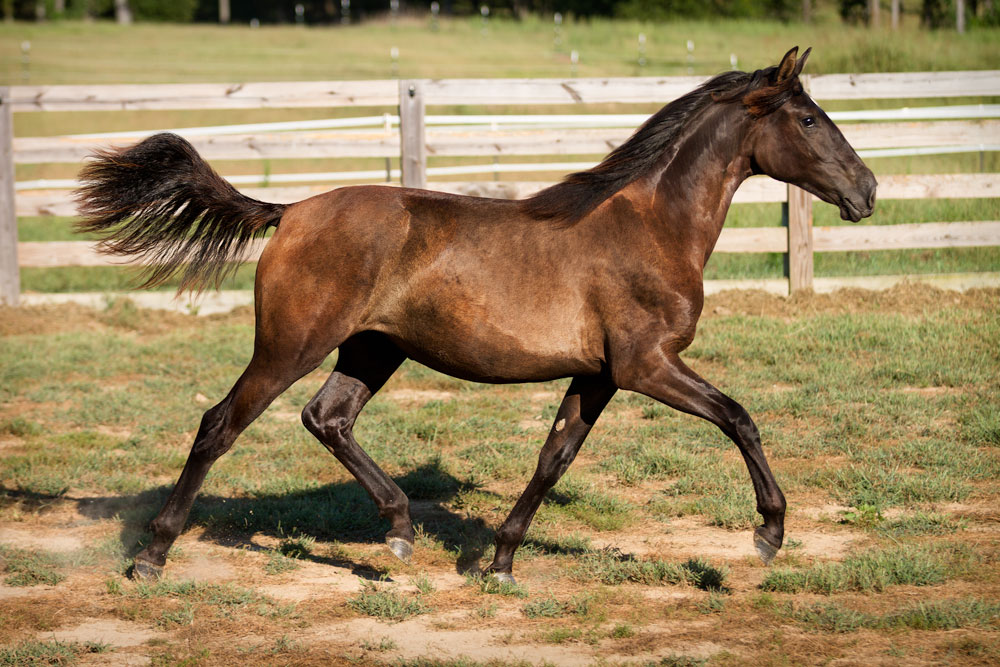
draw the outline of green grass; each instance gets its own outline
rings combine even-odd
[[[0,646],[0,667],[35,667],[65,665],[74,664],[81,655],[96,653],[105,653],[111,650],[109,645],[93,641],[82,642],[42,641],[28,640],[9,646]]]
[[[362,591],[348,601],[349,606],[359,613],[377,618],[381,620],[400,621],[410,617],[430,612],[431,608],[425,604],[420,596],[408,596],[382,585],[369,581],[362,581]]]
[[[883,630],[911,629],[916,630],[953,630],[963,628],[996,628],[1000,620],[1000,605],[975,598],[968,598],[915,603],[889,613],[875,614],[855,610],[838,602],[818,603],[807,605],[789,605],[788,615],[814,632],[835,633],[846,633],[862,629]]]
[[[675,75],[688,73],[687,39],[694,42],[694,73],[709,74],[730,68],[730,54],[737,54],[741,68],[771,65],[794,43],[815,47],[809,68],[813,73],[912,70],[954,70],[983,68],[983,58],[996,42],[996,29],[976,29],[961,37],[948,30],[925,31],[912,28],[874,33],[862,27],[846,27],[831,16],[810,25],[749,20],[679,21],[660,23],[598,19],[564,23],[562,47],[554,47],[551,17],[527,17],[519,22],[493,17],[487,34],[483,35],[478,17],[442,19],[440,31],[431,31],[427,18],[390,22],[371,21],[348,27],[264,26],[255,30],[242,26],[138,24],[127,28],[108,23],[57,22],[45,24],[7,24],[0,29],[0,80],[10,83],[23,82],[20,42],[31,40],[30,83],[121,83],[304,80],[391,78],[390,47],[399,46],[399,77],[570,76],[569,50],[578,50],[580,57],[576,72],[579,76]],[[647,34],[647,67],[637,67],[636,39],[639,32]]]
[[[535,77],[570,76],[569,49],[580,52],[579,76],[675,75],[688,73],[687,39],[696,44],[693,72],[707,75],[729,68],[730,53],[738,54],[741,68],[769,65],[791,44],[810,44],[816,49],[808,68],[813,73],[978,69],[993,56],[998,30],[978,28],[960,38],[950,31],[905,30],[879,33],[842,25],[830,15],[809,25],[756,21],[671,22],[656,24],[598,19],[565,24],[562,48],[553,47],[551,22],[546,18],[530,17],[515,22],[497,16],[484,37],[477,19],[445,19],[439,32],[431,32],[427,21],[412,19],[392,24],[374,20],[352,27],[267,27],[142,24],[126,28],[107,23],[60,22],[0,26],[0,82],[23,83],[20,44],[26,39],[32,43],[30,83],[73,83],[195,81],[245,81],[389,78],[392,74],[388,56],[391,46],[401,46],[400,77]],[[355,114],[355,109],[282,109],[278,110],[152,111],[73,113],[18,113],[17,135],[26,136],[278,120],[307,119]],[[1000,271],[1000,247],[827,253],[816,255],[815,274],[819,277]],[[41,292],[124,292],[134,285],[133,271],[116,267],[23,268],[22,290]],[[968,200],[881,201],[870,224],[960,220],[997,220],[998,199]],[[1000,153],[983,154],[873,159],[871,165],[877,174],[998,171]],[[265,173],[383,168],[382,159],[331,159],[318,160],[226,161],[215,164],[224,174]],[[707,279],[781,278],[785,272],[782,254],[718,254],[706,268]],[[20,219],[20,241],[74,240],[67,219]],[[734,205],[727,222],[730,227],[781,225],[780,205]],[[79,165],[17,165],[17,180],[73,177]],[[842,101],[828,106],[842,108],[985,101],[975,100],[910,100]],[[252,289],[254,268],[249,264],[222,286],[227,289]],[[833,206],[815,205],[816,225],[842,224]],[[635,62],[635,40],[639,32],[646,34],[648,66],[640,71]],[[587,111],[654,111],[657,105],[597,105]],[[479,158],[447,158],[434,164],[483,163]],[[474,107],[440,109],[452,114],[498,110]],[[500,162],[537,159],[523,156],[505,156]],[[514,108],[507,111],[537,113],[538,107]],[[601,156],[562,156],[566,159],[595,159]],[[538,174],[537,178],[557,178],[559,174]],[[167,283],[159,289],[173,290],[177,283]],[[573,106],[549,111],[581,111]]]
[[[20,587],[33,586],[41,584],[53,586],[64,580],[65,576],[58,571],[59,563],[52,555],[43,552],[0,545],[0,567],[6,574],[4,580],[7,585]]]
[[[829,594],[847,591],[869,592],[882,591],[891,586],[901,585],[928,586],[941,583],[964,573],[970,555],[963,550],[933,549],[919,546],[904,545],[883,550],[875,549],[848,556],[841,562],[826,562],[802,569],[777,568],[770,571],[761,584],[762,590],[787,593],[807,592]]]

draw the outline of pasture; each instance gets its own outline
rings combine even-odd
[[[96,311],[74,306],[0,308],[0,664],[305,664],[488,665],[533,664],[736,665],[997,663],[1000,659],[1000,314],[997,288],[958,293],[905,284],[885,292],[802,293],[786,299],[745,291],[710,296],[686,363],[745,406],[760,427],[764,449],[789,502],[785,547],[770,568],[761,565],[750,541],[756,515],[748,473],[734,445],[712,426],[633,394],[619,392],[599,421],[574,465],[543,505],[514,564],[519,586],[499,586],[476,575],[492,558],[494,532],[527,482],[567,382],[493,387],[457,381],[408,362],[363,412],[356,427],[357,440],[409,495],[418,535],[412,566],[400,564],[380,542],[386,528],[355,479],[302,428],[298,413],[331,371],[336,355],[281,396],[213,468],[159,583],[136,583],[125,576],[187,455],[203,411],[222,397],[250,358],[254,316],[249,309],[205,317],[143,311],[121,298]],[[438,33],[416,19],[337,28],[0,24],[0,78],[5,84],[260,81],[391,77],[572,76],[570,49],[579,50],[578,76],[710,74],[727,69],[733,52],[743,69],[769,65],[792,44],[813,45],[812,73],[996,68],[1000,58],[998,30],[877,33],[825,23],[810,26],[749,22],[646,24],[603,21],[568,25],[557,49],[551,23],[492,21],[485,35],[478,19],[443,21]],[[350,110],[19,113],[14,131],[20,136],[330,117]],[[1000,249],[994,247],[820,254],[816,275],[997,271]],[[998,219],[997,199],[882,202],[873,223]],[[121,290],[129,275],[113,267],[23,270],[25,291]],[[873,159],[875,174],[999,171],[997,153]],[[713,256],[706,278],[781,276],[782,254]],[[243,166],[218,164],[222,173],[371,168],[383,163],[332,159]],[[20,241],[73,240],[68,218],[19,219]],[[733,206],[727,226],[780,225],[780,204]],[[17,179],[72,177],[65,165],[18,165]],[[249,288],[255,267],[244,266],[226,288]],[[816,205],[816,225],[840,224],[832,207]],[[636,34],[647,33],[647,68],[636,65]],[[22,65],[21,42],[31,40],[31,66]],[[398,70],[388,59],[391,46],[400,46]],[[697,44],[690,66],[684,43]],[[905,107],[906,99],[872,103]],[[944,103],[997,102],[979,98]]]
[[[594,661],[634,664],[862,664],[993,663],[999,659],[998,501],[1000,367],[998,289],[956,293],[906,285],[883,293],[850,292],[781,298],[743,291],[709,297],[700,331],[686,358],[693,368],[742,402],[756,419],[774,471],[789,500],[786,546],[770,569],[760,564],[750,542],[756,516],[748,476],[735,447],[711,426],[632,394],[616,395],[571,470],[544,504],[514,565],[519,587],[496,587],[474,574],[492,555],[492,533],[523,488],[566,383],[496,386],[464,383],[408,363],[360,416],[357,438],[411,496],[418,535],[414,563],[404,567],[385,550],[376,509],[345,470],[300,426],[298,412],[332,368],[332,359],[288,390],[214,467],[159,584],[134,583],[123,575],[182,465],[202,411],[221,396],[249,358],[253,330],[250,310],[200,318],[138,310],[124,300],[97,311],[68,306],[2,311],[0,325],[0,458],[2,462],[0,664],[65,660],[85,664],[222,664],[256,662],[279,664],[585,664]]]

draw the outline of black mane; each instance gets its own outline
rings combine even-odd
[[[522,210],[534,218],[573,225],[611,196],[646,173],[658,159],[675,141],[690,119],[713,102],[727,102],[743,99],[751,116],[761,116],[777,109],[795,92],[792,82],[775,83],[776,66],[750,73],[734,71],[719,74],[691,92],[669,103],[651,117],[625,142],[615,149],[600,163],[589,170],[571,174],[560,182],[521,201]]]

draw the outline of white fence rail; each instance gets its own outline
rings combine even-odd
[[[705,81],[697,77],[620,79],[547,79],[311,82],[236,84],[173,84],[142,86],[23,86],[0,90],[0,109],[9,119],[12,112],[161,109],[392,107],[400,111],[348,118],[172,129],[188,138],[208,160],[356,157],[386,158],[387,169],[230,177],[239,186],[281,183],[281,187],[243,188],[250,195],[274,201],[296,201],[327,189],[321,185],[284,186],[288,183],[401,180],[422,187],[427,179],[476,174],[562,173],[589,168],[594,162],[566,161],[511,163],[509,157],[603,155],[624,141],[647,116],[638,114],[424,115],[425,106],[474,105],[577,105],[611,103],[665,103]],[[13,184],[14,164],[79,163],[96,148],[132,142],[151,131],[78,134],[55,137],[12,137],[11,123],[0,116],[0,147],[8,146],[0,159],[0,235],[0,302],[17,303],[18,266],[107,265],[87,242],[16,244],[15,215],[74,215],[76,210],[67,190],[76,186],[74,179],[39,179]],[[752,178],[739,189],[734,202],[788,202],[788,228],[726,229],[716,249],[723,252],[790,252],[790,289],[812,286],[812,252],[825,250],[1000,245],[1000,223],[937,223],[875,227],[812,229],[809,199],[768,178]],[[1000,150],[1000,104],[960,105],[831,112],[854,147],[866,157]],[[929,98],[1000,96],[1000,71],[804,76],[812,95],[819,100]],[[998,197],[1000,178],[997,174],[957,174],[951,175],[880,177],[879,198]],[[544,186],[544,182],[484,181],[467,183],[434,182],[434,189],[514,198]],[[429,166],[418,155],[493,158],[494,164]],[[400,157],[401,171],[388,163]]]

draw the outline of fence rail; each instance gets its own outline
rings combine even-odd
[[[588,167],[588,163],[499,164],[496,160],[510,156],[603,155],[627,139],[641,116],[633,114],[600,115],[426,116],[427,106],[482,105],[556,105],[666,103],[705,81],[700,76],[620,79],[546,79],[374,81],[76,86],[18,86],[0,92],[0,302],[18,302],[18,266],[97,266],[111,264],[88,242],[16,243],[16,216],[75,215],[75,207],[67,189],[75,184],[69,179],[27,182],[14,185],[14,164],[78,163],[96,148],[132,141],[138,133],[109,133],[52,137],[13,137],[12,113],[50,111],[373,107],[398,111],[356,118],[180,129],[208,160],[358,157],[400,159],[401,170],[270,175],[271,182],[400,178],[404,184],[423,188],[427,178],[478,173],[564,172]],[[788,252],[788,290],[813,287],[812,254],[821,251],[1000,245],[1000,222],[959,222],[825,228],[812,226],[812,198],[801,191],[759,176],[743,184],[733,202],[784,202],[787,212],[787,228],[725,229],[715,249],[721,252]],[[844,121],[866,121],[841,125],[853,147],[877,154],[998,150],[1000,141],[1000,105],[967,105],[834,113]],[[825,100],[973,97],[1000,96],[1000,71],[803,76],[813,98]],[[879,199],[998,197],[1000,175],[994,174],[880,176]],[[542,182],[434,182],[435,189],[468,194],[518,198],[547,184]],[[258,188],[259,177],[245,176],[234,179],[248,195],[277,202],[295,202],[328,189],[323,184]],[[494,165],[427,167],[427,157],[493,157]]]

